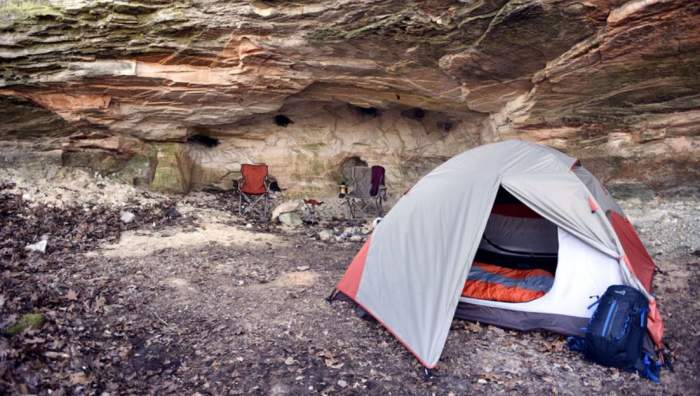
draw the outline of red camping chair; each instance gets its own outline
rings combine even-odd
[[[250,212],[256,213],[266,219],[269,209],[269,199],[270,191],[269,187],[268,168],[267,164],[241,164],[241,177],[238,181],[239,199],[239,214],[242,216]]]

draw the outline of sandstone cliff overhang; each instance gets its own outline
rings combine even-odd
[[[192,0],[170,1],[7,0],[0,3],[0,107],[4,112],[0,139],[49,139],[63,150],[66,164],[85,166],[168,191],[184,191],[213,183],[228,184],[242,162],[267,161],[284,184],[301,193],[331,192],[340,162],[354,156],[388,167],[388,180],[404,187],[441,160],[480,143],[513,137],[539,141],[601,163],[601,173],[615,168],[621,177],[643,177],[638,164],[662,165],[662,180],[675,178],[679,170],[697,171],[700,116],[700,3],[685,0],[581,1],[526,0],[430,1],[237,1]],[[221,141],[216,147],[203,147],[190,139],[197,134]],[[283,127],[273,121],[280,113],[293,122]]]

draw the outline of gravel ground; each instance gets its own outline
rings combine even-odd
[[[675,372],[664,371],[659,386],[636,375],[592,364],[566,349],[563,336],[540,332],[522,333],[464,321],[454,321],[435,379],[423,380],[418,362],[379,325],[358,318],[349,302],[324,302],[357,250],[361,243],[316,240],[319,226],[290,229],[249,225],[207,195],[187,197],[178,202],[178,220],[168,219],[167,212],[143,212],[149,220],[129,229],[117,226],[114,212],[105,209],[99,219],[112,225],[107,233],[86,234],[83,239],[64,238],[62,248],[43,254],[22,251],[19,243],[10,244],[0,268],[0,327],[17,320],[23,314],[33,312],[43,314],[44,324],[14,336],[0,335],[0,393],[81,394],[418,394],[510,393],[515,394],[699,394],[700,385],[700,310],[699,217],[697,201],[690,195],[624,197],[623,204],[660,267],[654,285],[667,330],[667,340],[675,356]],[[19,202],[26,224],[36,224],[37,206]],[[54,233],[73,229],[71,223],[89,218],[72,214],[71,220],[51,223]],[[35,236],[24,233],[28,243]]]

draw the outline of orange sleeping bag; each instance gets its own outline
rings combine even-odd
[[[474,262],[471,268],[466,282],[462,292],[462,296],[471,298],[514,303],[531,301],[543,296],[553,285],[554,275],[547,271],[540,269],[513,269],[485,263]]]

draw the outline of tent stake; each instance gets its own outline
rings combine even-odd
[[[337,296],[338,292],[337,288],[336,290],[335,288],[332,293],[326,298],[326,301],[330,304],[334,301]]]

